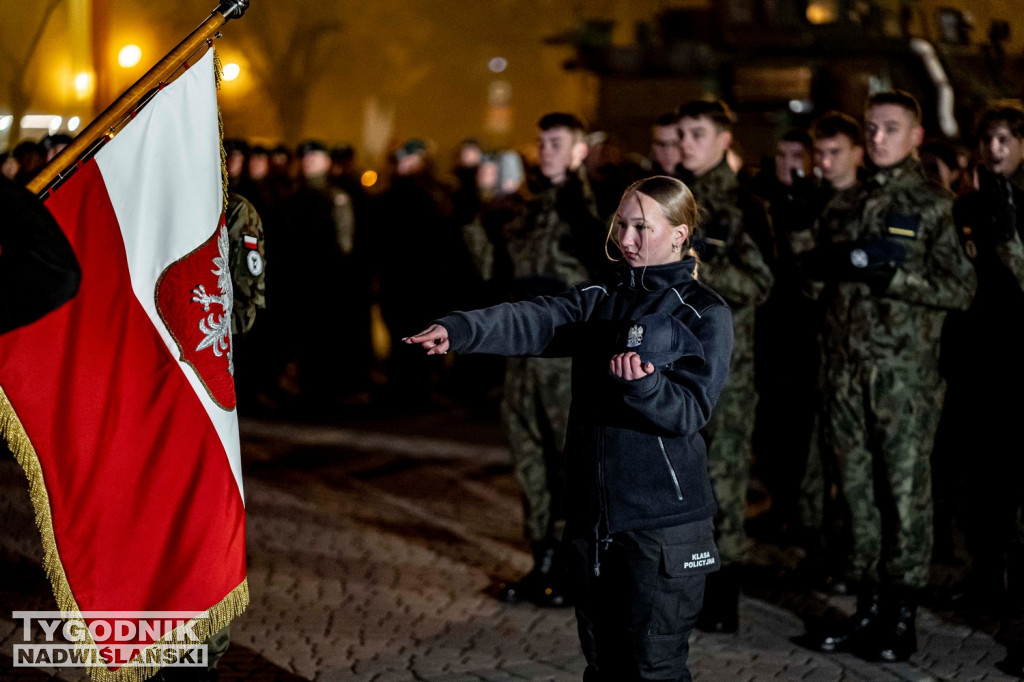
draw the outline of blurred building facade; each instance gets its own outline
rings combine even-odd
[[[496,0],[487,4],[462,0],[379,0],[373,3],[301,3],[290,0],[254,0],[244,18],[227,26],[217,44],[223,62],[240,64],[240,77],[224,84],[219,101],[228,134],[253,140],[293,142],[310,137],[354,144],[369,164],[397,140],[426,137],[441,151],[470,135],[495,148],[530,144],[538,116],[553,109],[571,110],[590,120],[592,127],[616,131],[626,148],[646,153],[649,122],[661,111],[704,93],[722,96],[741,112],[740,145],[753,155],[774,130],[833,106],[856,114],[867,90],[891,86],[908,88],[928,104],[930,131],[951,130],[950,119],[962,129],[969,113],[986,99],[1020,96],[1024,27],[1021,0],[654,0]],[[7,8],[0,33],[0,150],[50,131],[36,128],[17,132],[9,119],[28,114],[59,114],[62,133],[76,115],[83,126],[193,29],[216,5],[206,0],[152,3],[135,0],[48,0]],[[130,43],[140,46],[142,59],[133,65],[118,64],[120,48]]]
[[[1024,6],[1014,0],[961,2],[826,0],[724,0],[695,7],[668,9],[637,25],[633,44],[617,47],[608,39],[609,23],[593,21],[568,34],[551,37],[553,41],[572,44],[577,52],[566,68],[593,73],[598,81],[594,120],[596,126],[625,132],[624,145],[641,150],[649,141],[648,126],[656,114],[693,98],[712,96],[723,98],[738,111],[741,123],[736,133],[740,152],[754,160],[772,152],[773,139],[786,127],[804,124],[828,109],[838,109],[859,117],[867,93],[893,87],[908,90],[922,102],[928,134],[956,139],[969,136],[974,113],[993,100],[1021,98],[1024,93]]]

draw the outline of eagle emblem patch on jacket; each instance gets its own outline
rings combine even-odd
[[[634,324],[629,329],[627,333],[626,346],[629,348],[633,348],[638,347],[642,344],[644,336],[644,329],[642,325],[638,324]]]

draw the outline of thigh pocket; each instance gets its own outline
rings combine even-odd
[[[711,539],[699,542],[681,545],[662,545],[661,570],[662,577],[670,581],[674,579],[692,576],[701,575],[718,570],[720,566],[719,554],[715,543]]]
[[[694,543],[679,545],[663,545],[661,551],[661,561],[650,621],[646,629],[647,635],[662,636],[688,634],[701,608],[706,574],[718,570],[720,563],[718,551],[713,541],[709,539]]]

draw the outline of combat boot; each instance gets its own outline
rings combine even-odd
[[[917,650],[916,623],[917,603],[910,590],[904,589],[885,596],[882,605],[882,623],[877,636],[873,641],[865,642],[863,648],[855,653],[868,660],[890,662],[907,661]]]
[[[829,626],[822,627],[820,631],[807,634],[798,639],[798,643],[808,647],[825,653],[860,650],[874,641],[880,623],[881,613],[881,597],[878,588],[870,588],[862,591],[858,596],[856,612],[851,616]]]
[[[568,564],[566,555],[567,547],[563,544],[559,543],[555,548],[550,570],[540,587],[540,591],[535,603],[543,607],[562,607],[571,605]]]
[[[1000,628],[996,635],[996,641],[1007,647],[1006,657],[995,665],[999,670],[1011,676],[1024,678],[1024,546],[1014,542],[1007,550],[1006,581],[1006,591],[1007,599]]]
[[[501,585],[497,598],[508,603],[532,602],[540,606],[565,606],[569,604],[567,593],[566,568],[562,550],[555,541],[547,540],[532,543],[534,565],[530,572],[519,581]]]
[[[1005,579],[1006,593],[1005,614],[1006,618],[1017,620],[1024,620],[1024,545],[1017,543],[1011,543],[1007,549],[1006,558],[1006,570]]]
[[[708,574],[705,585],[703,606],[695,624],[695,628],[708,633],[735,633],[738,629],[738,606],[740,586],[738,566],[724,566],[717,572]]]

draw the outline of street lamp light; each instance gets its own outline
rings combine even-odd
[[[135,66],[140,62],[142,54],[140,46],[133,44],[128,44],[121,48],[118,54],[118,64],[124,68],[130,68]]]
[[[73,81],[75,91],[79,99],[85,99],[90,93],[92,89],[93,81],[92,75],[87,72],[81,72],[76,74]]]

